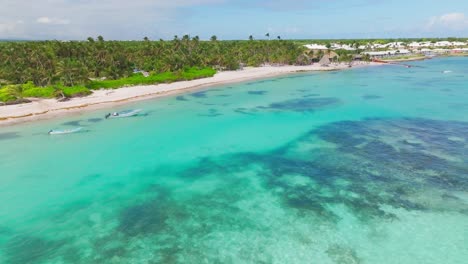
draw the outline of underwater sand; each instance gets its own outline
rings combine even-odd
[[[308,73],[214,88],[182,95],[140,102],[118,108],[91,112],[76,116],[0,128],[0,263],[340,263],[466,263],[468,251],[468,58],[446,58],[412,63],[423,68],[375,67],[338,72]],[[104,120],[105,113],[133,108],[144,108],[142,116],[124,119]],[[53,128],[70,128],[83,126],[85,132],[61,136],[48,136],[47,131]]]

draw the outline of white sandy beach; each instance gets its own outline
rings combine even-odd
[[[209,86],[213,86],[246,81],[255,79],[272,77],[291,73],[313,71],[324,71],[349,69],[348,64],[339,64],[326,67],[316,64],[305,66],[283,66],[275,67],[271,66],[259,67],[251,67],[238,71],[233,71],[219,72],[215,76],[208,78],[164,84],[126,87],[113,90],[97,90],[87,97],[77,98],[64,102],[59,102],[55,99],[33,99],[31,103],[15,105],[0,106],[0,125],[10,125],[16,123],[48,118],[94,109],[109,107],[127,102],[176,94]],[[353,68],[360,67],[379,65],[379,63],[361,63],[357,64],[353,64]]]

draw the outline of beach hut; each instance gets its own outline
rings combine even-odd
[[[319,62],[320,65],[323,66],[329,66],[331,62],[330,61],[330,55],[326,54],[325,54]]]

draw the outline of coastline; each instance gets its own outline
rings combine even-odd
[[[412,57],[404,59],[385,59],[381,61],[383,61],[391,63],[394,62],[403,62],[420,61],[427,60],[435,58],[454,57],[468,57],[468,54],[464,53],[459,53],[461,54],[450,54],[438,55],[431,57],[422,56],[416,57]]]
[[[422,56],[420,57],[415,57],[403,59],[395,59],[381,60],[389,63],[396,62],[406,62],[417,61],[421,61],[431,59],[433,58],[427,57]]]
[[[85,97],[75,98],[65,102],[59,102],[55,99],[33,99],[31,103],[1,106],[0,109],[0,127],[21,123],[52,118],[92,110],[107,108],[141,100],[145,100],[159,97],[175,95],[195,90],[209,87],[242,82],[246,81],[273,77],[295,73],[321,71],[332,71],[358,68],[370,66],[382,65],[382,63],[372,63],[354,63],[352,68],[348,68],[348,64],[344,63],[333,65],[326,67],[315,64],[304,66],[279,66],[249,67],[239,71],[232,71],[220,72],[211,77],[188,81],[183,81],[165,84],[126,87],[110,90],[96,90],[90,95]]]

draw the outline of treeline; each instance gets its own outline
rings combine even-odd
[[[259,41],[251,39],[247,41],[219,41],[213,36],[210,41],[202,41],[197,37],[185,35],[181,38],[177,37],[170,41],[151,41],[147,39],[143,41],[105,41],[101,36],[96,39],[90,38],[86,41],[0,42],[0,104],[25,102],[27,97],[57,98],[66,99],[72,97],[89,95],[93,89],[104,88],[108,89],[131,85],[164,83],[185,80],[189,80],[213,76],[217,70],[236,70],[243,66],[258,66],[265,63],[278,64],[294,64],[305,49],[291,41],[276,40],[266,41]]]
[[[66,86],[87,85],[91,80],[104,78],[114,80],[132,76],[135,69],[146,71],[152,74],[168,72],[178,72],[193,67],[204,68],[209,67],[217,69],[236,70],[243,64],[251,66],[256,66],[266,63],[291,64],[295,62],[299,55],[303,53],[303,48],[290,41],[277,40],[267,41],[219,41],[215,38],[210,41],[202,41],[197,37],[192,38],[187,35],[181,38],[176,37],[170,41],[104,41],[101,36],[96,40],[90,38],[86,41],[73,41],[69,42],[55,41],[31,42],[5,42],[0,45],[0,84],[23,84],[30,81],[37,86],[61,85]]]

